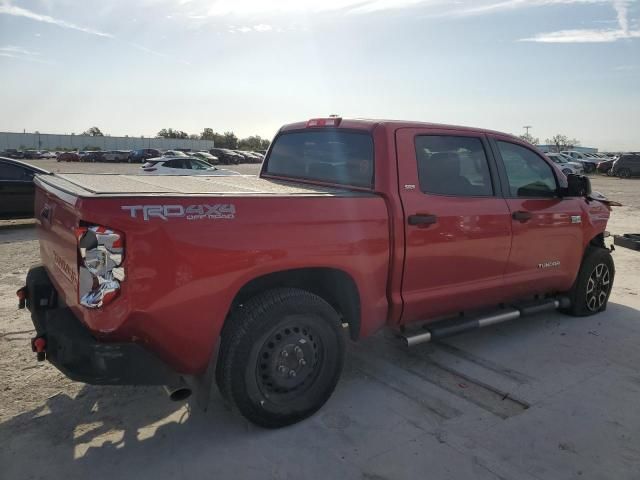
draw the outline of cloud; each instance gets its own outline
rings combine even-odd
[[[238,26],[230,25],[227,30],[231,33],[248,33],[252,32],[263,33],[274,31],[274,29],[271,25],[265,24],[259,24],[251,26]]]
[[[39,52],[35,52],[22,47],[11,45],[0,47],[0,57],[22,60],[44,64],[52,64],[52,62],[48,60],[41,58],[41,54]]]
[[[522,39],[519,41],[527,42],[550,43],[609,43],[624,39],[640,38],[640,31],[608,30],[603,30],[576,29],[572,30],[565,30],[538,34],[532,37]]]
[[[606,3],[610,0],[504,0],[506,1],[484,3],[479,5],[475,4],[471,7],[464,7],[447,12],[449,14],[466,15],[481,14],[487,14],[507,10],[511,10],[523,8],[551,6],[556,5],[581,4],[589,4]]]
[[[96,30],[91,28],[80,26],[70,22],[44,15],[19,7],[13,5],[6,1],[0,4],[0,14],[4,14],[14,16],[26,18],[40,22],[51,24],[64,28],[73,30],[115,40],[117,40],[114,35]],[[32,57],[33,53],[25,50],[19,51],[12,51],[6,49],[13,48],[17,49],[18,47],[7,46],[0,50],[0,56],[14,58],[37,61]],[[134,42],[123,41],[121,42],[143,52],[168,59],[172,59],[169,55],[153,50]],[[189,65],[189,62],[182,60],[177,60],[181,63]],[[39,60],[44,63],[49,63],[43,60]]]
[[[7,46],[0,47],[0,52],[4,53],[13,54],[27,55],[31,56],[36,55],[41,55],[37,52],[34,52],[21,47],[11,45],[7,45]]]
[[[528,42],[547,43],[611,43],[619,40],[640,38],[640,30],[630,30],[628,18],[628,10],[632,0],[613,0],[612,3],[617,15],[618,29],[571,29],[537,34],[532,37],[521,39],[520,41]]]
[[[46,15],[39,14],[27,9],[16,6],[6,2],[0,4],[0,14],[2,14],[26,18],[37,21],[58,26],[64,28],[99,36],[113,38],[113,35],[106,33],[87,27],[82,26]]]
[[[291,0],[199,0],[189,2],[190,7],[195,10],[191,14],[199,18],[205,17],[267,15],[313,13],[339,11],[352,14],[361,14],[417,7],[426,7],[444,9],[438,16],[456,16],[487,13],[503,10],[562,4],[583,4],[606,3],[612,0],[504,0],[500,1],[492,0],[460,0],[453,2],[442,0]],[[620,0],[622,4],[626,0]]]
[[[417,6],[448,6],[451,2],[443,0],[313,0],[193,0],[189,2],[190,15],[200,18],[205,17],[214,17],[233,16],[242,17],[260,15],[269,16],[322,13],[327,12],[340,12],[350,14],[362,14],[390,10],[399,10],[405,8]],[[154,0],[162,3],[167,0]]]
[[[255,25],[253,28],[254,31],[259,32],[266,32],[274,30],[272,29],[274,28],[270,25],[266,24],[258,24],[260,25]]]
[[[618,22],[622,31],[627,32],[629,31],[628,20],[628,9],[631,2],[627,0],[614,0],[613,3],[614,9],[616,10]]]

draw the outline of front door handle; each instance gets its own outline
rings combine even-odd
[[[525,211],[517,211],[513,212],[512,217],[513,219],[522,222],[526,222],[530,220],[533,216],[531,212]]]
[[[431,225],[437,223],[437,215],[421,214],[415,214],[408,217],[408,221],[409,225],[416,226],[422,226]]]

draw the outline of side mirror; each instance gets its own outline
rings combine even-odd
[[[586,176],[574,174],[567,174],[567,187],[562,189],[561,196],[572,197],[585,197],[591,194],[592,191],[590,179]]]

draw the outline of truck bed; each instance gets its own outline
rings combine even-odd
[[[164,196],[205,196],[209,195],[222,196],[344,196],[351,195],[362,196],[361,192],[306,184],[265,179],[250,175],[216,176],[186,176],[105,174],[66,173],[66,174],[45,175],[37,177],[37,181],[77,197],[110,197],[159,195]]]

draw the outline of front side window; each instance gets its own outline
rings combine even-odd
[[[486,154],[481,139],[476,137],[426,135],[416,137],[415,144],[420,186],[423,193],[461,196],[493,196],[494,193]]]
[[[369,188],[373,186],[374,164],[373,141],[370,135],[364,132],[342,131],[334,129],[324,129],[285,133],[277,137],[271,149],[265,169],[265,173],[277,176],[318,181],[329,183]]]
[[[557,189],[557,182],[551,166],[540,157],[532,151],[519,145],[507,142],[499,141],[497,142],[506,172],[510,194],[514,197],[552,197],[556,195]]]
[[[212,166],[205,162],[198,160],[192,159],[190,160],[191,166],[191,168],[195,170],[207,170],[211,168],[211,167]]]

